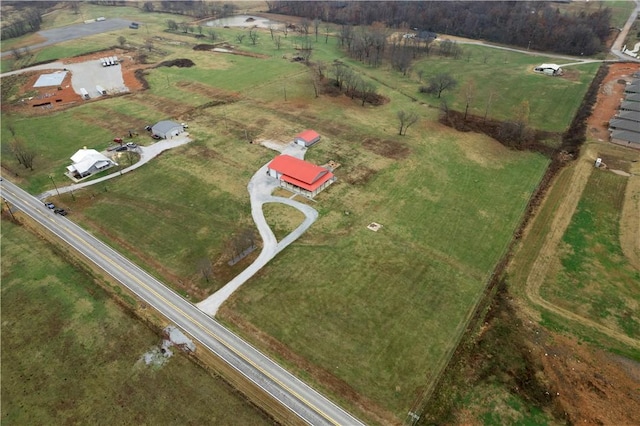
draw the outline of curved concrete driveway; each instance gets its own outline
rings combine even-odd
[[[252,216],[263,242],[263,248],[257,259],[247,268],[216,292],[196,305],[200,310],[214,317],[219,308],[230,296],[234,292],[280,252],[299,237],[314,223],[318,216],[318,211],[307,205],[287,198],[270,195],[279,186],[277,181],[267,175],[267,166],[266,164],[254,174],[248,185],[248,189],[250,196]],[[279,242],[266,222],[262,208],[265,203],[282,203],[296,208],[305,215],[305,220],[292,232]],[[292,143],[281,152],[302,159],[306,149]]]
[[[159,141],[148,147],[140,146],[138,147],[140,154],[140,160],[134,164],[120,171],[120,173],[113,173],[100,178],[63,187],[47,191],[37,196],[38,199],[43,200],[58,193],[66,193],[99,183],[107,180],[112,179],[136,169],[147,163],[164,151],[186,144],[192,140],[186,135],[181,135],[172,139]]]

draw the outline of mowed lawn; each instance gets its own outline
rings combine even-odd
[[[140,357],[159,343],[161,338],[123,310],[87,274],[76,269],[38,238],[22,228],[2,220],[2,288],[1,292],[2,324],[2,424],[188,424],[267,425],[271,422],[227,385],[176,352],[163,367],[147,367]]]
[[[538,155],[509,151],[488,138],[459,136],[446,129],[434,130],[411,139],[413,154],[375,172],[368,182],[354,185],[339,181],[317,198],[321,217],[301,239],[288,248],[235,294],[226,307],[316,365],[348,384],[402,419],[423,386],[433,379],[448,352],[453,349],[470,313],[482,292],[493,266],[505,249],[527,201],[548,161]],[[384,225],[379,232],[371,232],[365,226],[374,221]]]
[[[640,335],[640,317],[638,309],[640,273],[626,259],[620,246],[620,215],[628,178],[607,171],[595,170],[591,175],[582,197],[561,243],[558,260],[541,289],[541,294],[543,298],[559,306],[637,339]]]

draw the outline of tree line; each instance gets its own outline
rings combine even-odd
[[[267,1],[269,11],[348,25],[370,25],[375,22],[382,22],[392,28],[409,30],[414,29],[455,35],[518,46],[535,50],[550,51],[575,55],[592,55],[605,49],[605,42],[610,33],[611,8],[601,6],[585,7],[581,12],[564,12],[549,2],[533,2],[501,1],[491,2],[409,1],[401,2],[391,1],[369,2],[347,1]]]
[[[42,23],[42,10],[40,6],[28,7],[23,9],[17,14],[13,16],[11,21],[3,24],[0,33],[0,39],[4,40],[21,36],[28,33],[39,31]]]

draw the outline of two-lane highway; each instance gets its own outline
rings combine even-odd
[[[46,208],[40,201],[5,179],[2,183],[1,194],[9,203],[14,210],[19,210],[30,217],[71,246],[85,257],[121,283],[149,305],[155,308],[172,322],[189,334],[205,348],[214,353],[256,385],[284,405],[306,423],[314,425],[363,425],[361,422],[284,369],[253,347],[124,257],[66,218],[58,216]]]

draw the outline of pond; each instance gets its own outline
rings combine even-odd
[[[273,25],[278,27],[283,25],[283,23],[256,16],[246,15],[238,15],[235,16],[208,21],[205,25],[209,27],[252,27],[256,26],[260,28],[269,28],[269,26]]]

